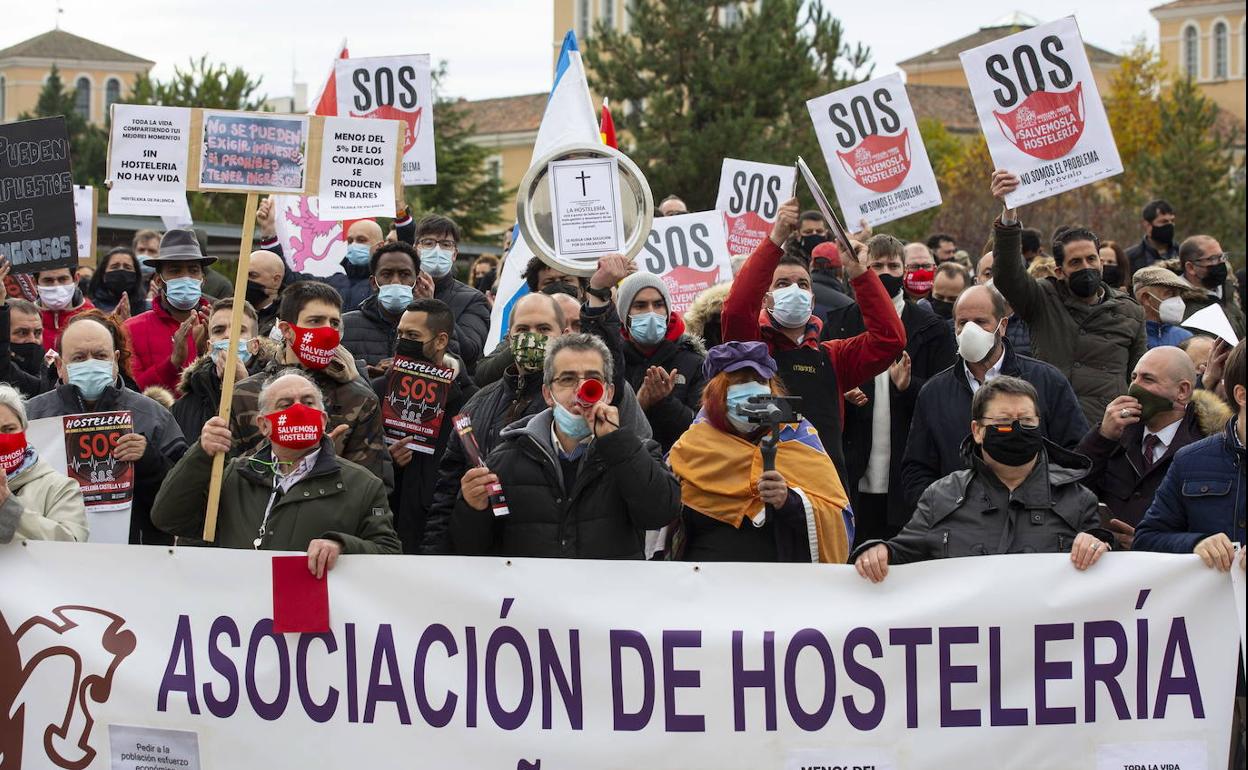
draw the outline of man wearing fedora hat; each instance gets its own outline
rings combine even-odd
[[[214,257],[205,256],[194,232],[188,229],[171,229],[162,236],[158,255],[146,261],[155,268],[153,283],[157,290],[151,309],[127,320],[125,325],[130,334],[133,348],[132,366],[136,382],[143,389],[156,385],[175,393],[182,368],[207,351],[207,311],[211,304],[203,297],[203,283],[208,266],[216,261]]]
[[[1132,275],[1132,292],[1144,311],[1148,350],[1161,346],[1176,346],[1193,335],[1180,326],[1184,317],[1186,305],[1185,295],[1189,296],[1196,290],[1186,280],[1161,265],[1142,267]]]

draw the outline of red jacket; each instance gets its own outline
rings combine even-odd
[[[135,380],[140,389],[156,386],[162,387],[175,394],[182,370],[172,364],[173,338],[181,323],[170,315],[164,304],[163,297],[152,301],[152,309],[130,318],[124,324],[130,336],[132,349],[131,369]],[[197,356],[192,337],[188,335],[186,341],[187,354],[182,369],[194,361]],[[211,305],[201,298],[199,309],[207,310]]]
[[[93,304],[84,297],[82,303],[76,307],[58,311],[47,309],[40,306],[40,311],[43,330],[42,344],[45,351],[55,349],[58,343],[61,332],[71,318],[80,313],[94,308]]]
[[[843,392],[854,389],[886,369],[902,352],[906,343],[905,330],[890,298],[876,274],[869,269],[851,282],[867,331],[847,339],[819,341],[823,321],[811,315],[804,338],[797,344],[782,330],[773,326],[770,316],[763,308],[764,295],[770,290],[774,272],[784,251],[768,239],[764,239],[750,256],[733,281],[721,313],[721,327],[724,341],[765,341],[771,351],[793,349],[799,346],[824,349],[836,373],[837,383]]]

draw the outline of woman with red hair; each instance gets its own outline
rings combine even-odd
[[[765,342],[728,342],[711,349],[704,363],[705,386],[700,414],[670,450],[669,463],[681,483],[682,515],[671,536],[667,557],[691,561],[783,562],[846,563],[852,534],[852,514],[838,475],[814,428],[804,420],[781,427],[774,470],[764,471],[760,445],[769,429],[749,418],[751,409],[766,405],[767,397],[786,395]]]

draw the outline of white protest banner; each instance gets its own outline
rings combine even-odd
[[[731,257],[728,251],[722,215],[717,211],[706,211],[689,214],[654,218],[651,231],[637,260],[638,268],[661,277],[671,294],[671,311],[684,313],[699,293],[712,286],[732,280]]]
[[[614,157],[593,159],[557,161],[549,163],[548,179],[554,237],[552,245],[557,256],[570,259],[592,261],[606,254],[623,252],[625,245],[624,227],[620,191],[618,163]]]
[[[1246,589],[1245,570],[1232,568],[1231,572],[1235,603],[1239,625],[1241,660],[1248,670],[1248,593]],[[1235,559],[1235,565],[1238,566],[1245,557],[1244,551],[1247,546],[1243,544],[1239,544],[1236,550]]]
[[[26,431],[28,442],[36,451],[39,457],[60,473],[72,477],[73,473],[68,456],[64,417],[58,416],[30,420]],[[86,505],[88,531],[88,541],[92,543],[125,544],[129,542],[131,510],[132,500],[127,500],[124,505]],[[132,476],[132,464],[126,463],[130,467]]]
[[[1229,345],[1233,346],[1237,344],[1239,340],[1226,314],[1221,305],[1214,303],[1194,313],[1183,320],[1181,326],[1211,334],[1226,341]]]
[[[940,192],[909,100],[899,74],[892,74],[834,92],[806,102],[842,211],[843,221],[857,223],[864,219],[873,226],[940,205]]]
[[[1022,185],[1005,199],[1011,208],[1063,192],[1121,173],[1122,165],[1092,73],[1078,26],[1073,16],[1022,31],[959,54],[994,165],[1019,175]]]
[[[793,194],[796,171],[795,167],[724,158],[715,208],[724,215],[729,252],[733,255],[749,254],[768,236],[777,215],[779,206]]]
[[[97,232],[97,221],[96,212],[97,200],[96,191],[94,186],[74,185],[74,209],[78,251],[78,256],[80,263],[94,265],[95,259]]]
[[[360,119],[325,116],[319,190],[320,216],[338,220],[378,216],[395,217],[395,169],[396,149],[402,124],[392,120]]]
[[[190,125],[192,111],[188,108],[113,104],[108,155],[108,178],[110,186],[108,200],[108,213],[155,216],[161,215],[178,216],[186,209],[186,192],[188,177],[188,157],[191,146]]]
[[[108,732],[113,724],[195,734],[206,767],[235,769],[411,766],[415,746],[421,767],[574,770],[613,768],[750,770],[871,764],[901,770],[999,767],[1032,770],[1092,769],[1101,752],[1196,770],[1226,768],[1238,656],[1231,579],[1190,555],[1109,552],[1087,572],[1076,571],[1065,554],[976,557],[894,567],[883,584],[871,584],[843,565],[625,562],[451,557],[343,556],[329,574],[330,631],[318,634],[273,634],[272,553],[222,549],[133,547],[34,542],[0,546],[0,585],[22,587],[0,595],[0,750],[14,766],[109,770]],[[61,738],[43,741],[47,725],[65,725]]]
[[[428,185],[437,183],[436,169],[430,58],[428,54],[398,56],[340,59],[335,61],[335,74],[338,115],[343,116],[402,120],[407,127],[403,145],[402,180],[404,185]]]
[[[324,277],[345,272],[341,264],[346,254],[347,244],[344,238],[344,230],[341,220],[326,221],[321,219],[319,211],[319,197],[288,195],[273,195],[276,234],[283,250],[283,255],[288,267],[296,271],[318,277]]]

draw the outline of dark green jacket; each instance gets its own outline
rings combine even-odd
[[[993,284],[1030,328],[1033,356],[1054,366],[1070,381],[1089,425],[1098,424],[1109,402],[1126,392],[1134,367],[1147,348],[1143,311],[1136,301],[1102,282],[1103,300],[1090,306],[1071,293],[1064,282],[1053,279],[1038,280],[1028,275],[1021,254],[1021,224],[1002,225],[999,219],[995,225]]]
[[[323,438],[320,453],[311,472],[274,500],[261,548],[268,550],[306,551],[311,540],[321,538],[339,541],[344,554],[398,554],[401,550],[383,483],[367,470],[334,454],[332,442]],[[216,546],[230,548],[253,549],[274,487],[271,469],[246,457],[231,458],[225,468],[218,517]],[[184,537],[202,537],[212,460],[197,442],[168,474],[152,508],[152,521],[164,531]],[[271,461],[271,445],[264,443],[254,456],[257,461]]]

